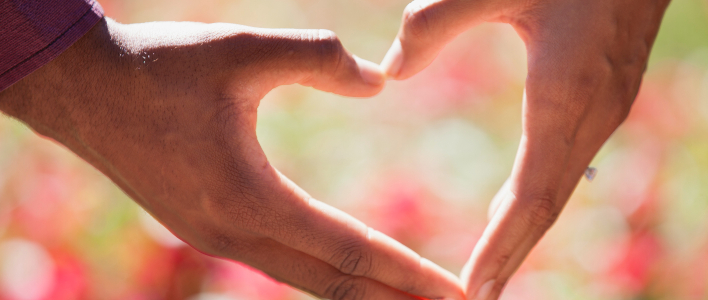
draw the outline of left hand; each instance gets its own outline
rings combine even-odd
[[[500,192],[499,206],[462,272],[468,299],[497,299],[508,280],[534,246],[555,221],[591,160],[603,144],[627,116],[638,91],[653,43],[669,0],[417,0],[409,4],[404,14],[402,28],[382,64],[389,77],[401,80],[412,76],[429,65],[447,43],[462,32],[482,22],[503,22],[511,24],[526,44],[528,57],[528,74],[523,104],[523,134],[508,186]]]
[[[415,300],[421,297],[460,299],[464,297],[456,277],[389,237],[371,228],[349,215],[311,197],[271,165],[256,137],[257,109],[263,96],[277,86],[296,83],[347,96],[373,96],[384,87],[384,76],[377,65],[357,58],[347,51],[333,33],[325,30],[285,30],[263,29],[227,24],[215,24],[160,22],[124,25],[106,18],[56,59],[0,93],[0,110],[21,120],[40,133],[58,141],[108,176],[126,193],[181,239],[203,253],[242,262],[260,270],[272,277],[321,298],[332,299],[386,299]]]

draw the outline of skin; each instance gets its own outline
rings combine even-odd
[[[389,237],[372,229],[349,215],[312,198],[270,165],[256,138],[257,107],[263,96],[277,86],[296,83],[347,96],[363,97],[377,94],[384,87],[384,75],[377,65],[357,58],[347,52],[333,33],[323,30],[267,30],[227,24],[155,23],[123,25],[106,18],[55,60],[0,93],[0,110],[22,121],[40,134],[56,140],[107,175],[133,199],[180,238],[203,253],[246,263],[281,281],[321,298],[334,299],[401,299],[438,298],[463,299],[464,294],[457,278]]]
[[[483,22],[503,22],[512,25],[527,46],[528,72],[523,102],[522,137],[510,178],[492,203],[490,221],[461,275],[468,299],[498,299],[506,283],[535,245],[555,221],[591,160],[606,140],[625,119],[637,94],[650,52],[669,0],[423,0],[412,2],[405,10],[400,32],[381,65],[390,78],[401,80],[412,76],[430,64],[445,45],[462,32]]]

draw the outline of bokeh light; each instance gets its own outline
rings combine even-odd
[[[520,134],[521,99],[526,72],[525,46],[507,25],[485,24],[462,35],[449,45],[429,68],[405,82],[390,82],[381,95],[368,99],[350,99],[297,86],[280,87],[265,97],[259,109],[258,137],[272,164],[315,197],[353,215],[451,271],[459,272],[485,227],[489,202],[510,173]],[[695,300],[708,299],[708,23],[708,2],[701,0],[675,0],[669,8],[638,98],[628,119],[602,149],[592,164],[600,171],[592,183],[582,180],[562,215],[512,279],[503,300],[601,299],[606,300],[654,299]],[[207,257],[188,247],[134,203],[100,173],[56,143],[38,136],[20,123],[3,115],[0,119],[0,299],[17,300],[64,299],[116,299],[265,300],[310,299],[308,295],[276,282],[243,264]],[[405,0],[204,0],[102,0],[107,15],[123,23],[169,20],[174,21],[229,22],[259,27],[320,28],[334,30],[351,53],[380,62],[398,30]]]
[[[40,245],[29,241],[16,239],[6,241],[0,244],[0,263],[2,267],[0,270],[0,284],[6,297],[11,299],[26,300],[32,300],[45,299],[55,285],[55,267],[54,262],[47,251]]]

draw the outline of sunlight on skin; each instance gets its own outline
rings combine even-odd
[[[112,179],[121,189],[178,237],[205,254],[243,262],[282,282],[322,298],[413,299],[417,297],[463,299],[463,293],[456,277],[449,272],[432,264],[422,264],[418,254],[387,236],[376,232],[367,238],[367,226],[345,213],[315,200],[274,168],[265,156],[256,137],[256,116],[260,101],[272,88],[296,83],[325,91],[353,97],[373,96],[383,89],[385,78],[378,65],[358,58],[346,51],[334,33],[326,30],[264,29],[221,23],[214,24],[161,22],[125,25],[106,19],[56,59],[0,94],[0,110],[23,121],[39,133],[57,140]]]
[[[507,282],[535,245],[554,222],[592,159],[612,133],[626,118],[637,94],[653,43],[669,0],[647,2],[640,0],[616,1],[497,0],[470,1],[454,0],[415,0],[406,7],[400,31],[382,62],[382,66],[390,78],[400,80],[409,78],[429,65],[448,42],[461,33],[483,22],[502,22],[511,24],[526,44],[528,55],[528,75],[523,100],[523,132],[514,166],[508,184],[495,198],[490,223],[461,274],[469,300],[494,300],[499,298]]]
[[[508,24],[483,24],[448,43],[432,65],[406,81],[390,82],[381,94],[371,99],[350,99],[297,86],[278,88],[258,108],[258,138],[271,163],[318,199],[344,211],[449,270],[458,273],[483,231],[489,202],[507,177],[518,145],[520,102],[526,71],[525,47]],[[582,179],[559,220],[534,249],[505,289],[504,299],[554,300],[591,299],[703,299],[708,275],[706,204],[701,198],[708,183],[705,139],[707,68],[705,53],[708,5],[703,0],[684,0],[671,3],[655,47],[647,77],[630,115],[591,164],[601,171],[592,184]],[[73,154],[7,116],[0,117],[0,225],[3,242],[18,238],[41,246],[55,262],[54,288],[48,298],[141,299],[172,295],[274,300],[299,300],[311,298],[247,266],[202,255],[189,247],[167,248],[154,241],[142,228],[137,206],[100,173]],[[335,30],[349,49],[367,59],[381,60],[392,41],[405,2],[393,0],[334,1],[259,0],[229,1],[101,1],[107,15],[125,23],[168,20],[235,23],[268,28],[325,28]],[[149,67],[163,61],[149,53],[135,57]],[[190,293],[178,294],[184,285],[196,286]]]

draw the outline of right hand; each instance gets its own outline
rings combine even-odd
[[[383,88],[384,76],[377,66],[350,55],[331,32],[322,30],[268,30],[226,24],[156,23],[123,25],[107,20],[100,23],[61,56],[0,94],[0,109],[26,123],[40,133],[60,142],[108,176],[130,196],[181,239],[206,254],[240,261],[261,270],[272,277],[321,298],[334,299],[392,299],[411,300],[417,297],[463,299],[464,295],[456,277],[387,236],[370,228],[347,214],[312,198],[270,165],[256,138],[256,112],[261,98],[272,89],[280,85],[297,83],[348,96],[373,96]]]
[[[497,300],[507,282],[539,240],[555,221],[593,157],[628,114],[638,91],[651,49],[669,0],[415,0],[407,8],[397,38],[382,64],[389,76],[395,79],[405,79],[424,69],[448,42],[463,31],[483,22],[503,22],[511,24],[527,45],[528,71],[523,103],[521,140],[509,181],[498,195],[489,223],[461,275],[469,299]]]

